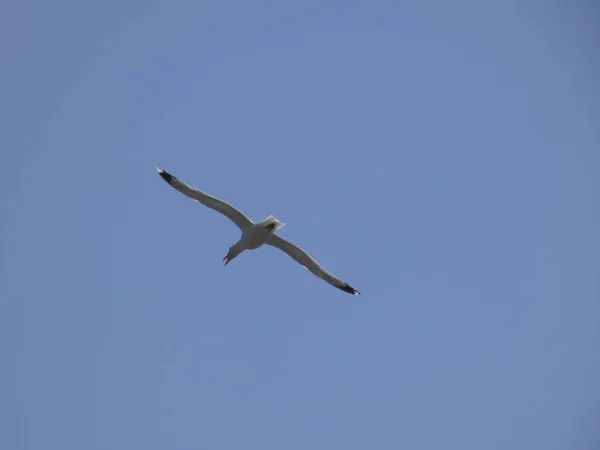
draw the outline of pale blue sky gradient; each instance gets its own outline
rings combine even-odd
[[[173,1],[41,2],[4,2],[0,8],[0,147],[3,155],[0,182],[0,448],[8,450],[309,449],[596,450],[600,444],[600,234],[600,7],[593,2],[523,1]],[[308,249],[320,262],[364,294],[356,298],[323,283],[276,249],[267,248],[242,255],[225,268],[221,261],[239,231],[224,218],[177,193],[156,175],[155,165],[237,206],[256,221],[272,214],[287,224],[280,234]]]

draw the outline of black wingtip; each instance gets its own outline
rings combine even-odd
[[[349,293],[353,295],[360,295],[360,292],[353,288],[349,285],[346,283],[345,285],[341,286],[335,286],[339,289],[345,292]]]
[[[157,170],[159,174],[168,184],[172,185],[173,176],[162,169],[157,167]]]

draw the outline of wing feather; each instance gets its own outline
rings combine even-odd
[[[158,173],[167,183],[180,192],[185,195],[214,210],[226,216],[233,222],[243,231],[253,225],[252,221],[236,208],[226,202],[201,191],[189,185],[173,176],[162,169],[157,168]]]
[[[323,267],[309,254],[305,250],[273,233],[266,243],[281,250],[282,250],[304,267],[320,278],[337,288],[354,295],[360,295],[360,293],[349,285],[329,272]]]

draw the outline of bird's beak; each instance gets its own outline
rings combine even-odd
[[[225,260],[225,266],[231,261],[230,254],[229,252],[223,259],[224,262]]]

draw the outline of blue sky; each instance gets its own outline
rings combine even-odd
[[[599,420],[600,186],[599,10],[591,2],[445,1],[403,2],[147,1],[67,2],[5,2],[0,8],[0,146],[2,153],[0,244],[0,447],[13,450],[250,449],[597,449]],[[320,281],[273,247],[244,254],[225,268],[220,261],[240,234],[226,219],[177,193],[156,175],[155,165],[235,205],[256,221],[272,214],[288,224],[279,234],[305,247],[325,266],[364,294],[355,298]]]

